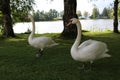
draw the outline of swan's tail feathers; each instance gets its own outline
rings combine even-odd
[[[105,57],[111,57],[111,55],[109,54],[105,54]]]
[[[103,58],[106,57],[111,57],[111,55],[106,53],[100,56]]]
[[[54,43],[53,46],[59,45],[59,43]]]
[[[52,47],[60,44],[58,43],[54,43],[50,45],[47,47]]]

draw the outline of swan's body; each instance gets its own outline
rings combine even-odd
[[[109,57],[112,56],[106,53],[108,51],[106,43],[99,41],[89,39],[91,40],[87,40],[80,44],[81,36],[81,25],[79,20],[75,18],[74,18],[70,20],[72,20],[72,22],[71,22],[67,25],[72,24],[76,24],[78,32],[77,37],[74,43],[71,48],[71,55],[74,60],[84,62],[93,62],[95,60],[100,59],[105,57]]]
[[[33,28],[32,27],[32,31],[28,38],[28,42],[31,46],[40,50],[39,52],[41,53],[36,55],[38,58],[40,56],[42,51],[43,51],[44,48],[51,47],[59,44],[57,43],[56,43],[49,37],[43,37],[45,36],[41,37],[43,36],[38,37],[34,37],[35,31],[35,23],[32,15],[29,14],[28,17],[29,18],[31,19]]]
[[[78,46],[78,49],[75,49],[75,46],[72,46],[71,50],[71,54],[74,60],[84,62],[90,62],[88,61],[93,62],[95,60],[106,57],[110,57],[110,55],[105,53],[108,51],[107,46],[106,44],[100,41],[92,40],[87,40],[85,41],[82,43],[80,43],[82,44]]]

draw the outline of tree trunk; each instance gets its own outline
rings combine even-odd
[[[11,15],[10,4],[10,0],[2,0],[2,9],[1,9],[3,16],[3,30],[4,28],[3,35],[5,37],[15,37],[15,35],[13,29],[12,20]]]
[[[119,4],[118,0],[115,0],[114,3],[114,21],[113,25],[114,25],[113,31],[116,33],[119,33],[118,28],[118,2]]]
[[[76,25],[74,25],[66,26],[67,22],[68,24],[68,20],[70,20],[72,18],[78,18],[77,13],[76,15],[76,11],[77,1],[75,0],[64,0],[64,10],[63,21],[64,29],[61,35],[64,37],[75,38],[77,34],[77,29]]]

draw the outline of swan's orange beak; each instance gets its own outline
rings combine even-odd
[[[66,26],[70,26],[72,24],[72,20],[70,20],[66,25]]]

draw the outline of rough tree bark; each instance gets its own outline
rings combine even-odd
[[[1,13],[2,11],[3,17],[3,30],[4,28],[3,35],[5,37],[15,37],[14,30],[13,32],[13,27],[11,15],[10,4],[10,0],[2,0]]]
[[[77,13],[76,15],[76,11],[77,1],[75,0],[64,0],[64,10],[63,21],[64,29],[61,35],[64,37],[75,38],[77,34],[77,29],[76,25],[74,25],[66,26],[67,22],[68,24],[68,20],[70,20],[72,18],[78,18]]]
[[[118,2],[119,4],[118,0],[115,0],[114,3],[114,22],[113,23],[114,27],[113,31],[116,33],[119,33],[118,28]]]

